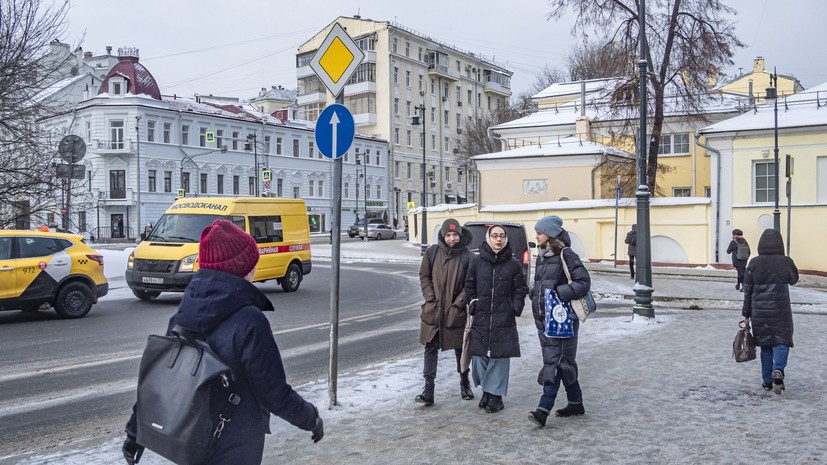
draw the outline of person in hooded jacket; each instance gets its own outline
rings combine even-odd
[[[520,262],[512,254],[505,228],[494,223],[487,231],[485,240],[479,249],[479,256],[472,260],[466,275],[465,296],[472,319],[468,351],[471,356],[471,374],[475,386],[482,386],[483,394],[478,406],[490,414],[504,409],[502,398],[507,392],[510,369],[510,357],[520,357],[520,345],[516,320],[522,313],[528,291]]]
[[[461,364],[463,340],[467,318],[466,300],[463,292],[466,274],[471,258],[472,253],[466,246],[473,240],[471,231],[461,226],[456,219],[448,218],[443,223],[438,236],[438,243],[429,247],[422,259],[419,273],[421,290],[425,301],[421,308],[420,343],[425,344],[423,376],[426,381],[422,393],[415,397],[415,401],[429,406],[434,404],[434,392],[439,350],[454,350],[457,363],[457,371],[460,375],[460,391],[462,399],[469,400],[474,398],[469,379],[469,370]]]
[[[269,432],[269,419],[271,413],[306,431],[311,431],[314,443],[320,441],[324,434],[323,423],[315,406],[305,400],[288,384],[280,352],[273,335],[271,326],[263,311],[274,311],[271,302],[252,282],[259,255],[259,250],[254,238],[229,221],[217,220],[202,230],[199,247],[199,269],[186,289],[177,312],[170,318],[167,335],[176,325],[205,334],[209,345],[219,358],[232,368],[236,380],[235,389],[241,400],[233,409],[231,418],[216,443],[214,455],[206,465],[232,464],[245,465],[261,464],[265,437]],[[136,442],[137,419],[134,406],[133,413],[126,427],[127,438],[121,448],[128,465],[138,463],[144,448]]]
[[[630,231],[626,234],[625,242],[628,246],[627,251],[629,259],[629,264],[631,279],[635,279],[635,267],[636,245],[636,241],[637,231],[636,224],[633,224]]]
[[[749,258],[749,245],[743,235],[742,229],[734,229],[732,232],[732,239],[727,249],[726,253],[731,255],[732,263],[737,272],[737,281],[735,289],[743,291],[742,285],[746,268]],[[747,252],[747,257],[742,259],[738,258],[738,247],[746,246]]]
[[[541,218],[535,225],[538,255],[535,267],[535,278],[530,293],[533,314],[542,352],[543,366],[538,375],[538,382],[543,388],[543,393],[535,410],[529,413],[528,418],[539,427],[544,427],[548,416],[553,406],[561,382],[566,390],[568,404],[555,412],[558,417],[565,417],[585,414],[581,388],[579,383],[576,356],[579,328],[579,320],[574,317],[573,324],[574,337],[568,338],[552,338],[545,336],[545,289],[553,289],[562,301],[571,301],[585,296],[590,288],[590,277],[580,258],[570,247],[571,241],[568,234],[562,227],[563,221],[559,216],[552,215]],[[571,284],[562,268],[561,254],[563,254],[571,276]]]
[[[752,332],[755,346],[761,348],[760,356],[762,373],[762,385],[765,390],[772,390],[777,394],[782,394],[785,389],[784,379],[789,352],[793,345],[793,322],[790,299],[789,286],[797,283],[799,276],[797,268],[793,260],[785,254],[783,239],[780,232],[774,229],[766,229],[760,237],[758,245],[758,256],[753,258],[747,266],[744,278],[744,298],[742,315],[746,324],[752,324]]]

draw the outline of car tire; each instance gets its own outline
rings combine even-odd
[[[382,237],[380,233],[379,235],[377,232],[376,239],[377,240],[381,240]]]
[[[159,296],[161,292],[157,291],[149,291],[133,289],[132,291],[135,296],[139,299],[143,301],[149,301],[153,300]]]
[[[396,239],[397,237],[396,233],[393,233],[391,237],[391,239]]]
[[[355,236],[355,234],[349,234],[347,235],[351,238],[354,238]]]
[[[281,278],[280,281],[282,288],[285,292],[294,292],[298,290],[302,279],[302,273],[300,267],[295,263],[291,263],[288,267],[287,271],[284,277]]]
[[[86,284],[75,281],[64,285],[59,291],[55,300],[54,305],[56,313],[63,318],[70,319],[80,318],[86,315],[91,309],[94,299],[92,291]]]

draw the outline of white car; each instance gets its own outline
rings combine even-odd
[[[368,224],[367,238],[370,239],[382,240],[383,239],[396,239],[397,233],[392,227],[388,225],[383,223],[377,224]],[[360,238],[364,240],[365,236],[364,231],[364,227],[360,231]]]

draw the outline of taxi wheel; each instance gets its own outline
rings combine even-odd
[[[291,263],[289,266],[285,275],[280,281],[282,287],[285,292],[294,292],[298,290],[302,279],[302,275],[301,271],[299,267],[296,263]]]
[[[55,301],[55,310],[61,317],[69,319],[80,318],[86,315],[90,310],[92,306],[94,298],[91,289],[86,285],[80,282],[70,282],[61,288]]]
[[[133,289],[132,291],[135,296],[139,299],[143,301],[150,301],[156,298],[160,295],[160,292],[152,291],[148,291]]]

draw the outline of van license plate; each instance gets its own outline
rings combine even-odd
[[[163,284],[163,278],[149,277],[142,277],[142,282],[146,283],[157,284]]]

